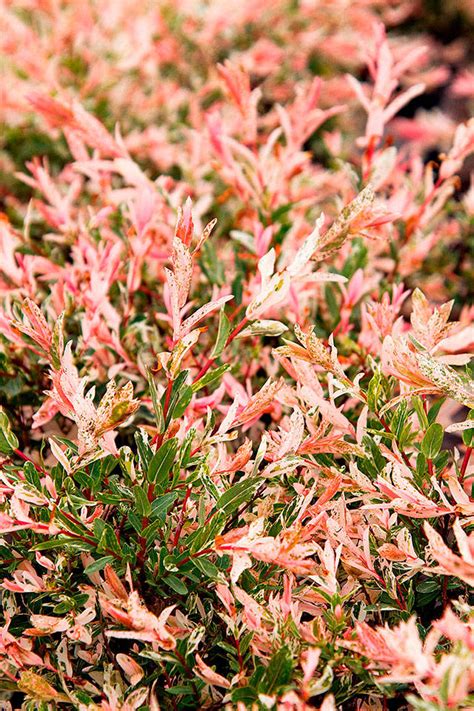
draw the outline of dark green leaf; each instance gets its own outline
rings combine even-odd
[[[278,689],[284,686],[290,681],[292,670],[292,662],[291,655],[288,648],[283,646],[273,654],[260,684],[260,690],[266,694],[272,694]]]
[[[230,514],[237,509],[244,503],[250,500],[253,494],[256,490],[261,480],[254,476],[253,478],[245,479],[235,484],[222,494],[216,503],[216,508],[226,514]]]
[[[135,500],[137,514],[138,513],[140,516],[147,517],[151,514],[151,504],[149,501],[146,493],[140,485],[135,486],[133,491]]]
[[[181,595],[185,595],[188,594],[188,588],[180,579],[173,575],[168,575],[163,581],[177,593]]]
[[[87,575],[97,572],[103,569],[106,565],[110,563],[114,560],[113,556],[105,556],[96,560],[85,568],[84,572]]]
[[[148,468],[148,480],[155,483],[157,487],[162,487],[167,480],[168,476],[176,457],[178,442],[177,438],[171,438],[163,443],[159,450],[153,455]]]
[[[191,562],[197,569],[207,577],[214,580],[218,580],[220,576],[220,572],[218,568],[206,558],[202,557],[197,558],[193,558]]]
[[[154,410],[155,416],[156,425],[159,433],[163,433],[165,425],[164,419],[163,410],[158,394],[153,376],[150,370],[147,370],[147,376],[150,393]]]

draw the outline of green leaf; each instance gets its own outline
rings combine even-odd
[[[442,397],[432,404],[428,412],[428,424],[431,424],[436,421],[436,419],[442,406],[446,402],[446,397]]]
[[[187,537],[187,543],[189,543],[189,549],[192,554],[196,553],[202,549],[221,532],[225,524],[225,517],[216,513],[206,525],[201,526],[193,533]]]
[[[423,482],[427,469],[427,463],[425,455],[421,452],[417,453],[416,465],[416,469],[415,474],[416,482],[419,486],[423,486]]]
[[[155,520],[145,528],[140,530],[140,535],[146,539],[147,544],[149,544],[154,541],[155,541],[157,537],[157,533],[161,525],[161,520]]]
[[[186,386],[182,391],[181,395],[178,401],[174,407],[170,414],[171,419],[177,419],[181,417],[184,413],[192,399],[194,392],[192,386]]]
[[[165,424],[163,410],[158,394],[153,376],[150,370],[148,368],[147,373],[147,378],[151,397],[155,415],[155,419],[157,428],[159,433],[163,433],[165,428]]]
[[[292,672],[292,660],[290,652],[288,648],[284,646],[273,654],[260,684],[260,691],[266,694],[272,694],[278,689],[282,687],[290,681]]]
[[[182,443],[180,450],[180,455],[179,468],[186,468],[191,458],[192,445],[196,434],[196,430],[193,426],[187,433]]]
[[[442,471],[447,465],[450,459],[450,452],[447,450],[442,450],[435,458],[433,463],[437,471]]]
[[[230,322],[225,313],[224,309],[221,309],[219,321],[218,331],[217,338],[213,350],[211,354],[211,358],[214,359],[218,358],[222,353],[224,349],[226,342],[230,332]]]
[[[220,494],[219,490],[216,485],[212,479],[209,475],[209,466],[206,461],[201,463],[197,473],[197,477],[199,478],[206,490],[213,498],[216,502],[219,498]]]
[[[147,471],[149,463],[153,455],[153,453],[149,443],[149,437],[143,429],[138,429],[135,433],[135,441],[137,445],[138,453],[141,466],[143,471]]]
[[[41,492],[42,490],[41,482],[39,474],[32,462],[25,462],[23,465],[23,472],[27,481],[34,486],[37,491]]]
[[[474,443],[474,428],[470,428],[472,429],[467,429],[462,432],[462,440],[466,447],[473,447]],[[471,410],[468,415],[467,420],[474,420],[474,410]]]
[[[168,688],[166,688],[165,691],[168,694],[175,695],[190,696],[194,694],[194,689],[190,686],[178,685]]]
[[[185,386],[185,383],[189,373],[188,369],[180,372],[172,384],[171,390],[171,394],[169,398],[168,409],[167,421],[169,421],[169,415],[170,411],[172,411],[181,395],[182,388]],[[166,398],[166,390],[162,396],[161,400],[161,404],[164,410]]]
[[[157,487],[162,487],[167,479],[171,468],[175,460],[178,446],[178,440],[175,438],[171,438],[163,443],[157,452],[153,455],[148,468],[148,480],[155,483]]]
[[[74,539],[67,536],[58,536],[57,538],[51,539],[37,544],[31,547],[31,550],[35,551],[50,550],[61,547],[71,544],[76,544],[76,541]],[[94,548],[91,544],[87,544],[81,541],[77,541],[81,546],[85,546],[83,550],[90,550]]]
[[[378,410],[379,401],[382,391],[382,378],[381,374],[378,370],[373,376],[369,383],[367,394],[367,400],[368,406],[371,412],[377,412]]]
[[[83,535],[90,536],[90,532],[84,524],[79,520],[78,521],[70,520],[60,509],[56,509],[55,514],[56,519],[61,522],[63,528],[65,528],[70,531],[79,535]]]
[[[420,426],[423,430],[427,429],[429,425],[428,417],[424,410],[423,403],[422,399],[418,396],[413,396],[411,400],[414,408],[417,414],[418,419]]]
[[[152,509],[151,513],[153,518],[156,518],[161,520],[164,519],[170,507],[178,497],[178,493],[176,491],[172,491],[165,494],[155,499],[152,504]]]
[[[97,550],[100,552],[104,552],[111,551],[122,557],[123,553],[113,528],[109,524],[105,522],[104,529],[100,538],[97,545]]]
[[[148,517],[151,512],[151,504],[149,501],[146,493],[140,485],[135,486],[133,491],[136,505],[136,510],[139,515],[143,517]]]
[[[86,567],[84,571],[86,575],[90,575],[103,569],[109,563],[113,562],[114,559],[113,556],[105,556],[96,560],[92,563]]]
[[[261,480],[257,477],[243,480],[235,484],[222,494],[216,503],[216,508],[226,514],[229,514],[239,508],[241,504],[245,503],[250,500],[251,497],[256,490]]]
[[[230,369],[230,364],[225,364],[215,369],[211,370],[198,380],[191,386],[193,393],[219,379],[224,373]]]
[[[249,686],[244,687],[239,687],[232,690],[231,695],[233,702],[242,702],[245,708],[253,708],[255,703],[258,699],[258,695],[256,690]]]
[[[185,595],[189,592],[187,587],[180,579],[173,575],[167,575],[163,581],[177,593],[181,595]]]
[[[191,560],[192,564],[203,574],[207,577],[214,580],[218,580],[220,577],[220,572],[216,565],[210,562],[207,558],[199,557]]]
[[[19,443],[18,439],[12,431],[8,416],[0,409],[0,452],[4,454],[11,454],[13,450],[18,449]]]
[[[209,241],[207,241],[202,245],[200,264],[202,270],[211,284],[215,284],[219,286],[223,285],[225,281],[224,264],[218,257],[215,249]]]
[[[332,323],[337,323],[339,319],[340,315],[340,308],[335,295],[335,290],[334,286],[327,284],[325,287],[325,301],[332,319]]]
[[[434,423],[429,426],[421,443],[421,450],[427,459],[434,459],[440,451],[442,445],[444,433],[442,426],[438,423]]]

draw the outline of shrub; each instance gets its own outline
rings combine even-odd
[[[6,709],[272,709],[417,709],[424,711],[474,708],[474,471],[471,463],[474,403],[472,306],[474,191],[468,184],[469,159],[474,150],[473,85],[467,39],[442,45],[435,34],[422,36],[424,18],[433,30],[433,8],[423,15],[413,2],[271,0],[154,3],[16,0],[2,3],[4,77],[0,166],[0,465],[0,545],[2,605],[0,676]],[[440,19],[442,38],[461,22],[468,32],[470,5],[458,2]],[[422,103],[437,91],[445,110]]]

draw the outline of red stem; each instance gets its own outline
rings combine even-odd
[[[20,450],[18,449],[13,449],[14,453],[24,461],[30,462],[35,468],[38,472],[43,474],[48,476],[48,472],[26,455]]]
[[[170,402],[173,383],[173,381],[170,377],[168,380],[165,397],[165,400],[163,408],[163,418],[166,419]],[[158,433],[152,438],[151,444],[157,444],[157,449],[159,449],[163,443],[164,433]]]
[[[212,553],[215,551],[211,548],[207,548],[202,550],[195,553],[189,555],[184,558],[176,563],[178,567],[190,561],[191,559],[199,557],[207,554]]]
[[[466,449],[463,459],[460,472],[460,482],[463,483],[467,469],[470,459],[471,454],[473,450],[473,447],[469,446]]]
[[[244,318],[233,330],[229,335],[227,339],[224,347],[227,347],[235,338],[246,325],[248,321],[247,317]],[[194,379],[193,383],[197,382],[200,378],[204,376],[216,360],[215,358],[209,358],[197,375]]]
[[[188,499],[189,499],[191,491],[192,486],[189,486],[186,491],[183,501],[182,507],[178,524],[173,540],[173,545],[176,547],[179,541],[184,522]]]

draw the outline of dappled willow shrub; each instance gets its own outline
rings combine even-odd
[[[474,708],[474,511],[472,451],[474,388],[470,358],[474,344],[472,293],[474,194],[469,175],[474,145],[474,74],[469,53],[470,3],[452,2],[437,23],[433,4],[402,0],[273,0],[138,2],[126,0],[3,0],[0,174],[0,533],[1,582],[0,683],[4,709],[279,709],[417,709],[424,711]]]

